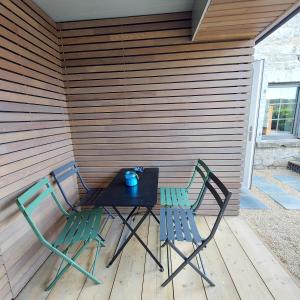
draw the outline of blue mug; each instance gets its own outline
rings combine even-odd
[[[137,185],[138,181],[139,178],[137,173],[133,171],[126,171],[124,175],[125,183],[128,186],[133,186]]]

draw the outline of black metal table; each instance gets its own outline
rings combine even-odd
[[[124,182],[124,173],[129,169],[121,169],[117,175],[105,190],[100,194],[95,203],[96,207],[111,206],[126,227],[130,230],[130,234],[123,243],[116,251],[113,257],[106,267],[110,267],[133,236],[135,236],[140,243],[145,249],[160,268],[160,271],[163,271],[163,267],[156,257],[153,254],[136,232],[149,215],[153,216],[155,220],[159,223],[158,219],[153,212],[152,209],[157,202],[157,194],[159,170],[158,168],[145,168],[143,173],[139,173],[139,178],[138,185],[131,187],[127,187]],[[130,219],[138,208],[146,208],[144,215],[133,229],[129,222]],[[117,207],[133,207],[127,218],[124,218]]]

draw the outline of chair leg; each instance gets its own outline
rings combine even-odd
[[[105,211],[109,216],[110,217],[113,219],[115,218],[107,208],[103,207],[103,208]]]
[[[53,248],[53,252],[55,253],[68,263],[67,264],[59,273],[58,273],[50,284],[46,287],[45,291],[49,291],[69,268],[72,266],[82,273],[97,284],[101,284],[101,281],[97,279],[94,275],[87,271],[74,261],[77,259],[77,258],[89,243],[84,243],[72,258],[69,257],[61,252],[55,248]]]
[[[165,247],[167,245],[168,241],[166,240],[161,246],[161,248]]]
[[[198,254],[198,255],[200,263],[200,265],[198,261],[199,268],[201,263],[201,266],[204,274],[206,275],[206,273],[203,261],[201,255],[200,251],[201,252],[200,250]],[[193,245],[194,250],[196,250],[197,244],[194,240]]]
[[[97,234],[99,238],[103,241],[104,244],[105,240],[101,235],[99,232],[98,234]]]
[[[206,275],[206,273],[203,262],[202,258],[200,254],[200,253],[199,251],[199,255],[198,255],[200,260],[201,266],[204,274]]]
[[[182,270],[185,266],[189,265],[203,278],[208,282],[210,286],[215,286],[215,284],[202,272],[190,261],[198,254],[198,252],[201,250],[197,249],[188,257],[187,257],[172,243],[168,242],[168,246],[169,244],[173,250],[175,250],[176,253],[183,258],[184,262],[174,271],[162,285],[164,287]]]
[[[91,270],[92,274],[93,276],[94,274],[95,268],[97,259],[100,251],[101,245],[104,243],[101,241],[97,240],[97,246],[95,256]]]
[[[205,271],[203,272],[196,267],[191,261],[195,256],[199,255],[200,257],[201,262],[203,270],[204,270],[204,265],[203,267],[202,260],[200,255],[200,251],[196,251],[198,250],[196,248],[195,250],[190,257],[193,255],[194,255],[193,257],[189,259],[190,258],[186,258],[184,254],[172,243],[169,243],[170,246],[175,250],[177,254],[183,258],[187,263],[188,264],[201,276],[212,286],[214,286],[214,283],[206,276]],[[195,255],[193,254],[197,254]]]

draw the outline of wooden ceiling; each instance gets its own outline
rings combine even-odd
[[[255,39],[263,33],[267,29],[276,24],[276,21],[280,20],[286,16],[290,12],[297,8],[300,4],[300,0],[216,0],[212,0],[209,5],[204,17],[202,17],[201,24],[194,33],[193,40],[198,42],[215,41],[241,40],[246,39]]]

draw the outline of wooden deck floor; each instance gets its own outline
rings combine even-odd
[[[118,220],[114,220],[107,223],[103,231],[107,243],[97,264],[96,273],[97,277],[103,281],[103,285],[95,285],[74,269],[69,270],[50,293],[44,292],[44,288],[54,274],[54,270],[58,265],[58,261],[52,254],[16,299],[97,299],[101,300],[112,299],[127,299],[131,300],[140,299],[182,299],[186,300],[195,299],[253,299],[257,300],[278,299],[300,299],[300,290],[299,286],[266,247],[241,217],[228,217],[223,219],[215,238],[209,245],[202,255],[204,263],[211,279],[216,283],[216,287],[209,287],[190,267],[186,267],[167,287],[162,288],[161,284],[166,277],[167,272],[161,273],[151,258],[145,252],[136,239],[132,239],[123,252],[119,259],[108,270],[105,266],[113,252],[123,228]],[[158,227],[153,219],[148,219],[140,229],[139,233],[157,256],[161,255],[162,263],[166,266],[167,251],[165,246],[160,253],[158,234]],[[207,233],[213,222],[212,217],[197,217],[197,224],[203,234]],[[78,260],[83,266],[87,267],[91,265],[93,247],[85,251]],[[183,261],[172,251],[171,257],[173,269]],[[186,243],[176,244],[185,252],[191,251],[190,245]]]

